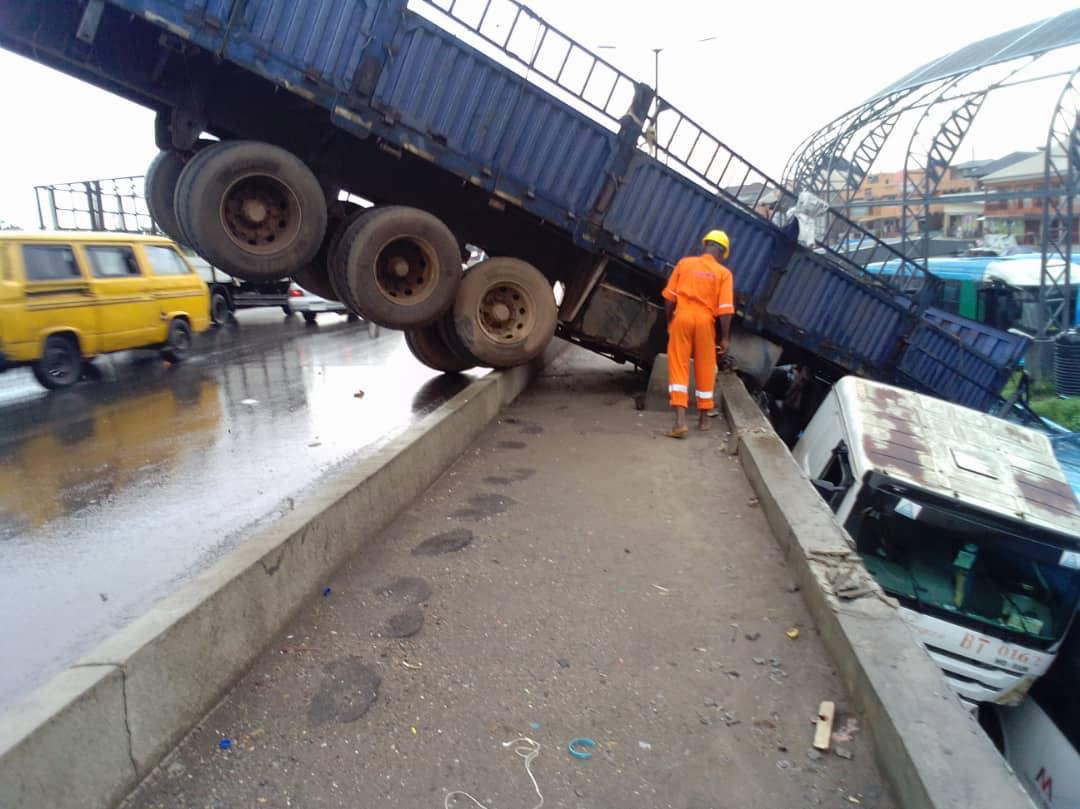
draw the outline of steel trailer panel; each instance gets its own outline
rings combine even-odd
[[[1026,335],[1016,332],[1006,332],[937,308],[929,308],[923,314],[923,319],[938,326],[959,340],[1003,367],[1013,367],[1023,355],[1030,341]]]
[[[394,56],[389,59],[376,87],[374,99],[379,109],[421,137],[434,160],[455,173],[504,191],[514,203],[531,210],[537,200],[548,204],[543,216],[553,208],[561,212],[560,224],[584,218],[599,192],[614,146],[614,134],[427,20],[411,15],[400,27],[394,42]]]
[[[374,21],[385,0],[181,0],[108,0],[113,4],[158,25],[280,85],[327,105],[334,95],[351,89],[363,53],[370,44]]]
[[[893,381],[901,385],[980,410],[985,410],[993,405],[1011,369],[998,365],[982,354],[963,344],[941,327],[922,319],[907,339],[907,346],[896,367]]]
[[[698,250],[702,234],[714,228],[725,229],[732,241],[732,255],[728,264],[735,276],[735,290],[741,310],[747,300],[756,300],[767,288],[772,258],[783,235],[779,230],[763,220],[755,218],[722,197],[712,193],[640,151],[634,157],[603,221],[604,229],[633,250],[622,249],[658,277],[666,279],[673,265],[681,258]]]
[[[906,303],[884,290],[865,283],[829,262],[820,255],[800,248],[784,270],[771,293],[758,304],[769,323],[779,323],[798,334],[797,345],[851,371],[881,378],[887,373],[900,343],[912,326],[913,318]]]

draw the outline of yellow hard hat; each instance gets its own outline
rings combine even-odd
[[[712,230],[705,235],[703,242],[707,243],[711,242],[719,245],[723,248],[724,254],[724,258],[727,258],[730,252],[730,240],[726,232],[722,230]]]

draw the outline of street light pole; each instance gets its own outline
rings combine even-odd
[[[656,97],[656,112],[654,116],[653,134],[654,138],[653,151],[653,155],[654,159],[658,158],[659,138],[659,128],[658,123],[660,108],[659,83],[659,62],[660,54],[663,48],[654,48],[654,93]]]
[[[658,120],[661,109],[659,91],[659,71],[660,55],[666,47],[655,47],[650,49],[654,54],[654,82],[653,86],[655,98],[655,111],[653,115],[652,133],[653,143],[653,154],[654,158],[658,157],[659,143],[659,135]],[[698,44],[714,41],[718,38],[714,35],[685,43],[689,45]],[[620,50],[618,46],[607,44],[597,45],[598,50]]]

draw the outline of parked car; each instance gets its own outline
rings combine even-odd
[[[302,315],[306,323],[311,325],[315,324],[319,314],[328,313],[345,315],[350,322],[356,322],[362,319],[358,316],[350,313],[343,303],[323,298],[292,282],[289,287],[288,300],[285,310],[287,315],[298,313]],[[376,324],[368,322],[369,335],[373,338],[378,336],[379,328]]]
[[[74,232],[0,233],[0,370],[29,365],[40,384],[51,389],[68,387],[78,381],[86,361],[104,353],[140,348],[158,348],[169,361],[180,362],[190,354],[194,333],[208,330],[210,323],[208,287],[167,238],[116,233]]]
[[[350,314],[343,303],[323,298],[305,289],[294,282],[289,285],[287,305],[284,306],[287,316],[296,313],[300,313],[308,324],[314,324],[319,313],[330,313],[346,315],[351,322],[359,319],[357,316]]]

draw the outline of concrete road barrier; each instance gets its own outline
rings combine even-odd
[[[775,535],[785,554],[823,640],[873,738],[881,770],[904,809],[1025,809],[1034,809],[1034,804],[984,733],[953,692],[939,668],[919,645],[891,602],[867,573],[831,512],[801,471],[737,376],[724,373],[720,384],[723,406],[743,466]]]
[[[0,805],[7,809],[106,809],[118,803],[211,708],[308,599],[317,594],[328,576],[433,483],[465,450],[496,415],[525,389],[534,374],[567,346],[559,340],[533,365],[492,373],[474,383],[365,460],[322,482],[317,493],[255,534],[221,560],[0,717]]]

